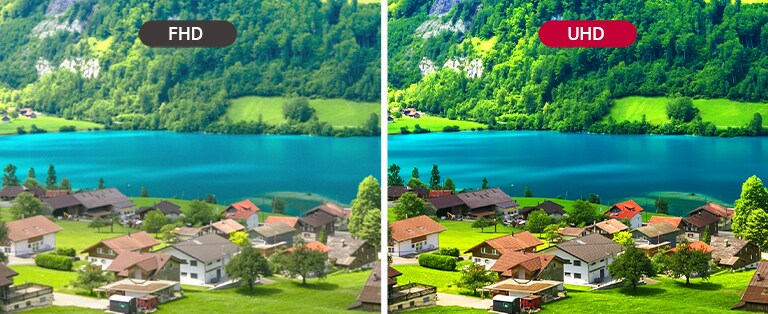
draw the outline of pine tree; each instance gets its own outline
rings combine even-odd
[[[56,189],[57,187],[57,178],[55,169],[53,164],[50,164],[47,172],[46,185],[47,189]]]
[[[437,164],[433,164],[433,167],[431,172],[430,181],[430,189],[434,190],[438,190],[440,189],[441,181],[440,172],[439,172]]]

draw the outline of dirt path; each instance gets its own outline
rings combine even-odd
[[[53,304],[57,306],[73,306],[89,308],[104,310],[109,306],[109,301],[103,298],[99,299],[90,298],[79,296],[54,292],[54,299]]]
[[[458,306],[474,308],[488,310],[492,305],[492,299],[479,299],[465,296],[443,293],[438,293],[438,298],[437,305],[442,306]]]

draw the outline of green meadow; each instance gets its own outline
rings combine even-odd
[[[333,127],[356,127],[361,125],[370,118],[371,113],[380,114],[380,107],[378,103],[368,102],[359,102],[342,99],[309,99],[310,107],[314,108],[319,121],[330,123]],[[289,98],[276,97],[246,96],[232,99],[225,113],[219,120],[222,120],[227,118],[233,122],[244,121],[257,121],[260,115],[265,123],[276,124],[287,122],[283,115],[283,104],[287,102]]]
[[[693,99],[694,106],[700,110],[700,114],[703,120],[715,123],[719,127],[738,127],[746,125],[757,111],[764,117],[763,125],[768,127],[768,103],[741,102],[725,99]],[[640,121],[644,113],[648,122],[655,125],[670,121],[666,113],[666,106],[670,99],[665,97],[648,97],[632,96],[615,100],[614,104],[605,118],[612,117],[617,121]]]
[[[387,130],[388,134],[400,134],[400,129],[403,127],[407,127],[412,133],[417,123],[421,128],[430,130],[432,132],[442,132],[444,127],[449,126],[459,126],[460,130],[464,131],[481,128],[486,129],[487,125],[471,121],[451,120],[446,118],[431,116],[423,116],[419,118],[396,118],[393,123],[388,123]]]
[[[24,127],[25,131],[29,132],[33,123],[37,128],[46,130],[49,132],[59,132],[59,129],[63,126],[75,126],[77,131],[84,131],[95,128],[103,129],[103,125],[96,123],[84,121],[68,120],[61,118],[49,116],[40,116],[36,118],[32,118],[20,117],[15,119],[11,119],[11,123],[0,123],[0,135],[17,134],[17,128]]]

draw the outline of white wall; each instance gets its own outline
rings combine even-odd
[[[213,261],[209,265],[193,258],[190,256],[171,247],[163,249],[160,253],[170,254],[175,257],[186,262],[180,265],[180,281],[182,284],[199,285],[203,285],[209,283],[214,278],[216,278],[216,268],[221,268],[221,276],[219,282],[227,281],[228,277],[225,271],[225,267],[231,257],[222,257],[219,262]],[[198,278],[192,278],[192,274],[196,274]],[[196,266],[192,266],[193,261],[196,262]]]
[[[640,228],[642,225],[642,212],[637,214],[630,220],[630,226],[628,226],[632,229]]]
[[[394,247],[390,246],[389,248],[394,248],[394,252],[388,251],[395,256],[401,256],[413,253],[418,253],[422,252],[428,248],[434,250],[439,248],[439,233],[438,233],[428,235],[424,241],[417,243],[412,242],[412,240],[407,240],[400,242],[395,243]],[[419,247],[419,243],[420,243],[421,251],[417,249]]]
[[[55,249],[55,233],[44,235],[42,240],[37,245],[36,250],[29,246],[36,244],[34,243],[29,243],[28,240],[23,240],[16,242],[11,242],[9,255],[14,256],[27,255],[32,254],[37,252],[48,251]],[[5,252],[5,247],[3,247],[3,251]]]
[[[595,279],[600,277],[600,268],[604,269],[604,279],[603,284],[611,280],[611,278],[606,265],[606,260],[600,261],[599,260],[592,264],[587,264],[587,263],[556,247],[553,247],[541,252],[547,254],[553,254],[560,258],[570,262],[570,264],[564,264],[564,282],[568,284],[585,285],[590,284]],[[613,262],[613,257],[607,257],[607,263],[608,265]],[[575,266],[577,260],[581,265]],[[576,278],[579,273],[581,278]]]

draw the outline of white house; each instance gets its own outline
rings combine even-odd
[[[605,213],[609,218],[618,220],[625,219],[629,220],[630,224],[629,227],[633,229],[638,228],[642,226],[642,214],[643,208],[634,201],[632,200],[628,200],[623,202],[615,204]]]
[[[55,237],[57,232],[63,230],[63,228],[41,215],[31,217],[6,223],[9,231],[8,236],[8,241],[2,248],[3,252],[9,256],[14,256],[18,257],[29,256],[36,253],[55,249],[56,243]]]
[[[231,204],[221,213],[225,218],[237,220],[241,220],[246,222],[246,228],[251,229],[255,228],[259,226],[259,221],[258,214],[261,210],[249,200],[245,200]]]
[[[166,247],[157,251],[160,253],[169,254],[182,261],[180,272],[180,280],[182,284],[201,285],[218,283],[228,280],[228,276],[225,271],[225,267],[238,251],[238,246],[217,234],[208,234]]]
[[[622,246],[607,238],[599,234],[591,234],[586,236],[574,239],[546,249],[541,251],[541,253],[552,254],[566,261],[564,264],[564,282],[567,284],[584,285],[606,283],[612,279],[608,271],[608,267],[622,250]]]
[[[389,243],[388,248],[388,253],[397,256],[403,256],[411,254],[416,254],[421,252],[435,250],[439,248],[439,233],[447,229],[427,216],[420,216],[390,223],[392,229],[392,233],[391,237],[393,242]]]
[[[80,253],[87,253],[86,259],[92,264],[99,265],[106,270],[117,257],[121,253],[127,252],[150,253],[153,247],[160,244],[155,238],[143,231],[139,232],[133,233],[109,239],[103,240],[87,248]]]

